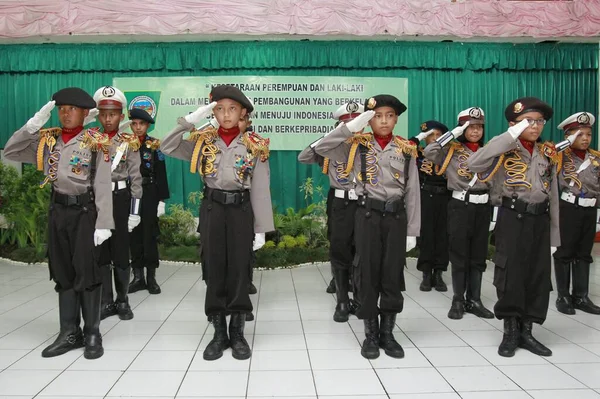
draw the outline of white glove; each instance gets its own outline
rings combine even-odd
[[[161,201],[159,201],[157,211],[157,217],[159,217],[165,214],[165,202]]]
[[[451,130],[451,132],[453,136],[455,139],[461,136],[469,125],[470,123],[468,120],[467,122],[460,126],[458,126]]]
[[[350,122],[346,123],[346,127],[353,133],[358,132],[364,129],[368,124],[370,120],[374,117],[375,113],[373,110],[370,110],[362,113]]]
[[[132,122],[131,120],[126,120],[128,121],[121,122],[119,125],[118,134],[122,133],[130,126]]]
[[[493,212],[492,217],[492,219],[490,223],[489,230],[490,232],[494,230],[495,228],[497,217],[498,211],[498,207],[494,207],[492,211]]]
[[[552,255],[557,251],[557,247],[552,246],[551,249],[551,255]]]
[[[600,230],[600,224],[597,223],[596,226],[596,232],[597,234]]]
[[[265,245],[265,233],[256,233],[255,236],[253,244],[253,251],[256,251],[261,248]]]
[[[600,230],[600,209],[597,209],[597,217],[596,232],[599,232]]]
[[[187,122],[195,125],[204,120],[207,116],[211,114],[213,109],[217,104],[217,102],[213,102],[211,103],[200,107],[195,111],[185,116],[184,118]]]
[[[83,126],[85,126],[96,121],[96,118],[99,113],[99,110],[96,108],[94,108],[89,110],[88,116],[85,117],[83,124]]]
[[[129,215],[128,224],[128,231],[130,232],[141,223],[141,217],[138,215],[131,214]]]
[[[566,140],[568,140],[570,143],[572,145],[580,134],[581,134],[581,130],[578,130],[577,132],[567,137]]]
[[[111,237],[112,233],[110,229],[96,229],[94,233],[94,245],[97,246],[101,245],[106,240]]]
[[[512,137],[515,141],[522,133],[522,132],[528,128],[530,123],[529,120],[525,119],[515,125],[508,128],[508,132]]]
[[[55,108],[55,101],[53,100],[44,105],[39,111],[35,113],[33,117],[28,120],[25,126],[27,131],[33,134],[37,132],[44,126],[46,122],[50,119],[52,110]]]
[[[434,129],[430,129],[430,130],[421,133],[416,136],[417,140],[421,141],[423,140],[433,133]]]
[[[408,252],[414,248],[416,247],[417,242],[416,237],[411,236],[407,236],[406,243],[406,252]]]

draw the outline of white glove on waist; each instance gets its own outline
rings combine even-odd
[[[265,233],[256,233],[255,236],[253,244],[253,251],[256,251],[261,248],[265,245]]]
[[[411,236],[407,236],[406,243],[406,252],[410,251],[411,250],[416,247],[417,242],[416,237]]]
[[[96,121],[96,118],[99,113],[99,110],[96,108],[92,108],[94,109],[89,110],[88,116],[85,117],[83,124],[83,126],[85,126]]]
[[[420,141],[422,141],[423,140],[433,133],[433,131],[435,130],[431,129],[425,132],[420,133],[415,137]]]
[[[492,219],[490,223],[489,230],[490,232],[494,230],[495,228],[497,217],[498,211],[498,207],[493,207],[492,214]]]
[[[157,211],[157,217],[159,217],[165,214],[165,202],[161,201],[159,201]]]
[[[39,111],[35,113],[33,117],[28,120],[25,126],[27,131],[32,134],[37,132],[44,126],[46,122],[50,119],[52,110],[55,108],[55,101],[53,100],[44,105]]]
[[[217,105],[217,102],[213,102],[211,103],[200,107],[195,111],[185,116],[184,119],[189,123],[196,125],[212,113],[213,108]]]
[[[111,237],[112,233],[110,229],[96,229],[94,233],[94,245],[97,246],[101,245],[106,240]]]
[[[557,247],[552,246],[551,249],[551,255],[552,255],[557,251]]]
[[[349,131],[355,133],[364,129],[368,124],[370,120],[374,117],[375,113],[372,109],[361,114],[351,121],[345,124]]]
[[[599,232],[600,230],[600,209],[597,209],[597,217],[596,232]]]
[[[515,125],[508,128],[508,132],[512,137],[515,140],[521,135],[523,131],[527,129],[528,126],[529,128],[529,120],[525,119]]]
[[[128,231],[130,232],[141,223],[141,217],[138,215],[129,214],[128,225]]]

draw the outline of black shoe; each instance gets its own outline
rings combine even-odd
[[[99,328],[100,324],[100,309],[102,290],[102,286],[99,286],[94,289],[89,291],[85,291],[80,294],[81,302],[81,308],[84,321],[84,338],[85,344],[84,357],[87,359],[96,359],[100,357],[105,353],[102,344],[102,339]]]
[[[502,341],[498,349],[498,355],[505,357],[513,357],[517,348],[519,345],[520,334],[518,321],[515,317],[512,317],[504,319],[504,333]]]
[[[129,320],[133,319],[134,315],[129,304],[127,293],[128,293],[130,274],[130,267],[122,269],[123,268],[116,267],[114,269],[115,287],[117,299],[113,302],[120,320]]]
[[[147,287],[144,275],[144,269],[142,268],[133,268],[133,273],[134,277],[130,284],[129,283],[128,293],[134,293],[142,290],[146,290],[148,288]]]
[[[334,280],[336,297],[337,303],[333,317],[333,320],[337,322],[347,322],[348,320],[350,311],[348,290],[349,274],[348,270],[340,269],[336,269],[334,272]]]
[[[432,276],[431,272],[423,272],[423,279],[419,287],[420,291],[428,292],[432,290]]]
[[[210,361],[218,359],[222,357],[223,353],[229,346],[229,339],[227,335],[227,330],[226,317],[224,313],[221,313],[209,316],[212,320],[215,330],[214,336],[205,349],[203,353],[203,358]]]
[[[366,338],[363,342],[361,350],[361,354],[364,358],[369,359],[374,359],[378,358],[380,354],[379,347],[379,320],[376,318],[372,319],[364,319],[365,333]]]
[[[115,306],[120,320],[129,320],[133,319],[134,315],[129,304],[128,300],[127,300],[123,302],[115,302],[114,304]]]
[[[600,307],[596,306],[589,298],[589,282],[590,264],[580,260],[573,264],[573,286],[572,299],[574,308],[590,314],[600,314]]]
[[[249,282],[248,287],[248,291],[250,295],[254,295],[257,294],[257,289],[253,282]]]
[[[118,313],[116,305],[114,302],[110,302],[112,303],[103,304],[101,308],[101,320],[103,320],[109,317],[113,316],[118,315]]]
[[[573,303],[572,298],[569,296],[565,296],[561,297],[559,296],[556,301],[556,307],[558,311],[564,314],[571,315],[572,315],[576,314]]]
[[[463,299],[454,299],[453,297],[451,308],[448,313],[448,318],[455,320],[458,320],[463,318],[465,310],[465,303]]]
[[[388,356],[395,358],[403,358],[405,354],[403,349],[399,343],[395,339],[393,333],[393,329],[395,325],[396,318],[396,314],[389,314],[385,313],[381,315],[381,320],[379,340],[379,347],[383,349]]]
[[[147,267],[147,288],[149,293],[153,295],[159,294],[161,293],[161,289],[155,278],[156,274],[156,268],[153,268]]]
[[[481,300],[474,300],[472,299],[465,302],[465,311],[474,315],[481,318],[490,319],[494,319],[494,314],[489,310],[482,304]]]
[[[586,296],[581,298],[577,297],[573,297],[572,301],[573,303],[573,307],[584,312],[597,315],[600,315],[600,308],[591,301],[588,296]]]
[[[335,279],[333,278],[332,278],[327,288],[326,287],[326,292],[330,294],[336,293]]]
[[[532,335],[532,321],[525,319],[521,321],[521,331],[520,338],[518,346],[540,356],[552,356],[552,351],[548,348],[535,339]]]
[[[84,346],[83,334],[79,325],[79,320],[78,316],[80,311],[79,295],[72,289],[59,293],[59,310],[60,330],[59,334],[54,342],[42,351],[42,357],[46,358],[58,356],[66,353],[71,350],[81,348]]]
[[[349,320],[350,308],[349,303],[347,302],[337,303],[333,317],[333,321],[341,323],[346,322]]]
[[[245,315],[242,313],[232,313],[229,326],[229,334],[233,357],[238,360],[245,360],[250,358],[252,353],[248,343],[244,337]]]
[[[247,314],[246,312],[245,320],[248,321],[253,321],[255,318],[252,312],[248,312]]]
[[[448,289],[446,284],[443,280],[442,276],[444,271],[440,270],[435,270],[433,273],[433,278],[432,285],[434,286],[436,291],[441,292],[446,292]]]

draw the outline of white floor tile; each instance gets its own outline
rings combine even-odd
[[[513,399],[531,399],[531,396],[524,391],[489,391],[487,392],[484,391],[480,392],[459,392],[461,399],[504,399],[508,398]]]
[[[458,394],[454,393],[433,393],[429,394],[425,393],[426,394],[392,394],[388,397],[391,399],[459,399],[461,398]]]
[[[268,351],[277,350],[297,350],[306,349],[305,337],[301,334],[284,335],[282,334],[275,334],[271,335],[256,335],[254,342],[254,350],[259,351],[264,350]]]
[[[492,366],[474,366],[470,367],[448,367],[438,368],[439,371],[453,388],[457,391],[499,391],[520,390],[520,388],[516,385],[496,368]]]
[[[61,396],[65,397],[75,395],[82,396],[86,395],[95,396],[104,396],[121,376],[123,374],[119,371],[96,371],[65,371],[41,392],[40,395]]]
[[[600,363],[596,363],[592,364],[562,364],[556,365],[571,376],[587,386],[587,387],[596,389],[600,389]]]
[[[258,322],[275,321],[300,321],[300,313],[296,310],[267,310],[263,311],[262,308],[259,308],[259,312],[255,313],[257,323]]]
[[[467,344],[474,347],[477,346],[499,346],[502,340],[503,334],[501,331],[488,330],[486,331],[456,331],[455,334]]]
[[[374,371],[371,369],[369,370],[318,370],[314,371],[315,381],[319,397],[323,397],[327,395],[380,395],[385,393],[383,387]]]
[[[463,366],[487,366],[491,364],[472,348],[466,347],[451,347],[447,348],[420,348],[425,357],[436,367]]]
[[[584,389],[578,390],[530,390],[526,392],[535,399],[562,399],[566,398],[589,399],[600,399],[600,394],[594,390]]]
[[[493,365],[499,366],[500,365],[547,365],[549,358],[545,358],[531,353],[531,352],[524,350],[519,350],[515,356],[511,357],[505,357],[498,355],[498,346],[482,346],[473,348],[489,362]]]
[[[91,361],[82,357],[78,358],[67,370],[79,370],[83,371],[90,370],[113,371],[124,371],[128,368],[139,353],[139,351],[125,351],[109,350],[105,349],[104,354],[101,358]]]
[[[77,359],[83,355],[83,348],[79,349],[76,349],[59,356],[51,358],[43,358],[41,355],[41,351],[35,350],[30,353],[12,365],[9,369],[16,370],[64,370],[77,360]]]
[[[553,365],[529,365],[525,366],[499,366],[500,371],[506,375],[523,389],[527,390],[542,389],[562,389],[585,388],[582,384],[555,366]],[[519,356],[518,352],[515,356]]]
[[[350,334],[305,334],[308,349],[355,349],[359,351],[361,347],[359,342],[354,334],[348,333]],[[365,338],[361,338],[361,340]]]
[[[315,395],[315,388],[311,371],[251,371],[249,379],[247,396],[268,396],[277,397],[294,396]]]
[[[152,351],[144,350],[139,355],[131,365],[130,364],[129,370],[136,371],[184,371],[188,369],[195,353],[195,351]]]
[[[377,369],[400,368],[423,368],[432,367],[430,361],[423,355],[419,349],[413,348],[403,348],[405,352],[405,357],[401,359],[398,359],[387,356],[382,349],[380,355],[377,359],[369,360],[373,368]]]
[[[425,332],[409,331],[406,334],[416,347],[420,348],[435,347],[463,347],[468,345],[453,332],[449,331],[429,331]]]
[[[17,350],[19,349],[12,350],[8,349],[0,350],[0,370],[5,369],[25,356],[29,353],[29,350],[23,350],[25,349]]]
[[[251,363],[251,371],[277,371],[284,370],[288,371],[301,370],[311,370],[311,363],[309,360],[308,352],[304,350],[286,351],[283,350],[279,351],[255,351],[252,356]]]
[[[131,396],[169,396],[174,397],[183,379],[185,371],[126,371],[106,396],[110,397]]]
[[[185,376],[178,393],[178,397],[183,396],[191,396],[195,397],[200,396],[228,397],[245,396],[248,379],[248,371],[190,371]]]
[[[452,388],[434,368],[408,368],[406,369],[380,369],[376,370],[377,373],[388,394],[408,394],[453,392]]]
[[[167,320],[158,330],[157,335],[197,335],[202,334],[206,331],[209,324],[207,320],[189,321],[173,321]]]
[[[29,396],[36,395],[55,378],[59,375],[60,371],[56,370],[37,370],[33,371],[25,370],[6,370],[0,373],[0,395]]]
[[[313,370],[341,370],[364,369],[371,369],[372,367],[369,361],[362,356],[359,351],[347,349],[345,350],[309,350],[310,361]]]
[[[401,326],[402,331],[407,332],[415,331],[419,332],[440,331],[447,331],[451,330],[438,320],[430,318],[424,319],[408,319],[402,321]]]
[[[552,356],[548,357],[548,361],[555,364],[568,363],[600,363],[600,356],[597,355],[575,344],[556,344],[552,346]]]
[[[122,321],[118,323],[115,327],[111,329],[110,334],[114,334],[119,336],[136,335],[154,335],[161,326],[163,322],[161,321],[137,321],[134,319],[129,321]]]
[[[250,359],[244,360],[238,360],[232,357],[231,349],[224,350],[224,352],[222,357],[214,361],[207,361],[203,359],[203,351],[197,351],[189,368],[190,371],[248,371],[250,366]]]
[[[202,334],[190,335],[181,334],[183,335],[156,335],[150,340],[144,350],[161,351],[196,350],[198,347],[202,338]]]
[[[110,331],[110,332],[103,336],[103,346],[105,350],[142,350],[152,337],[152,335],[124,335],[114,331]]]
[[[291,321],[258,321],[257,319],[256,324],[255,334],[260,335],[290,334],[303,334],[302,324],[299,320]]]
[[[345,334],[352,333],[352,329],[350,327],[348,323],[340,323],[329,321],[307,321],[303,320],[303,326],[305,334]]]

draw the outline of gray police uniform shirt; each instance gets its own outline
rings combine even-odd
[[[405,156],[398,144],[393,139],[383,150],[371,134],[369,143],[370,147],[366,155],[366,162],[367,182],[363,185],[361,174],[361,165],[360,154],[357,150],[353,160],[349,159],[351,144],[347,141],[355,135],[347,128],[345,124],[341,124],[318,143],[315,149],[318,154],[333,161],[344,162],[352,162],[354,175],[357,176],[356,192],[359,196],[365,194],[365,189],[368,197],[382,201],[392,201],[404,198],[407,216],[407,236],[416,237],[420,235],[420,189],[418,173],[415,156],[411,156],[408,167],[408,176],[405,176]],[[415,145],[405,140],[408,145]]]
[[[356,187],[354,173],[351,169],[350,173],[346,173],[347,165],[347,160],[342,162],[338,161],[328,160],[316,153],[315,149],[309,146],[298,155],[298,161],[304,164],[319,164],[323,168],[326,162],[327,172],[331,188],[348,191]]]
[[[270,169],[268,160],[262,161],[257,157],[250,161],[254,166],[245,179],[241,170],[242,164],[238,161],[246,159],[248,149],[242,140],[244,133],[240,133],[238,137],[233,140],[228,147],[219,136],[214,142],[218,149],[215,159],[210,170],[205,170],[205,176],[202,177],[206,186],[215,189],[230,191],[250,190],[250,198],[254,215],[254,233],[264,233],[275,230],[274,226],[272,205],[270,189]],[[194,125],[189,123],[183,118],[178,118],[178,125],[171,131],[167,135],[161,143],[160,149],[164,154],[187,161],[192,160],[195,143],[182,138],[184,134],[194,129]],[[201,172],[202,165],[199,161],[197,173]]]
[[[51,153],[46,146],[43,158],[44,172],[56,192],[68,195],[78,195],[85,194],[90,186],[91,161],[93,157],[91,148],[81,148],[86,128],[65,144],[60,134],[56,139],[56,143]],[[93,187],[95,203],[97,210],[96,229],[114,229],[112,199],[110,162],[106,160],[102,151],[98,151],[96,155],[96,162],[94,182]],[[24,126],[13,134],[6,144],[4,154],[7,159],[27,163],[37,164],[37,150],[40,140],[40,132],[30,134]]]
[[[514,193],[519,199],[528,203],[537,204],[549,200],[550,204],[551,234],[551,246],[556,247],[560,246],[558,194],[558,185],[556,175],[556,167],[542,151],[541,144],[534,145],[533,155],[507,132],[493,138],[493,139],[468,159],[468,167],[486,181],[489,177],[492,188],[492,197],[495,205],[500,205],[502,196],[512,198]]]
[[[132,198],[141,199],[143,194],[141,168],[141,159],[138,150],[134,150],[131,145],[129,145],[121,158],[119,163],[112,172],[112,182],[125,181],[129,179]],[[111,166],[120,145],[124,142],[122,134],[118,133],[111,139],[110,152]]]
[[[586,151],[585,159],[581,159],[570,150],[572,149],[567,149],[558,156],[562,156],[562,166],[558,174],[559,192],[573,193],[576,197],[587,198],[597,198],[596,207],[600,206],[600,152],[594,151]],[[590,161],[589,165],[579,173],[577,173],[581,165],[588,160]]]
[[[488,184],[477,180],[473,187],[469,188],[469,184],[475,174],[469,168],[467,164],[468,159],[475,153],[462,143],[454,141],[443,147],[435,141],[427,145],[424,151],[424,156],[435,164],[443,168],[444,164],[447,163],[447,168],[444,172],[447,179],[447,189],[455,191],[464,191],[462,190],[476,191],[489,190]],[[480,148],[477,152],[482,151]]]

